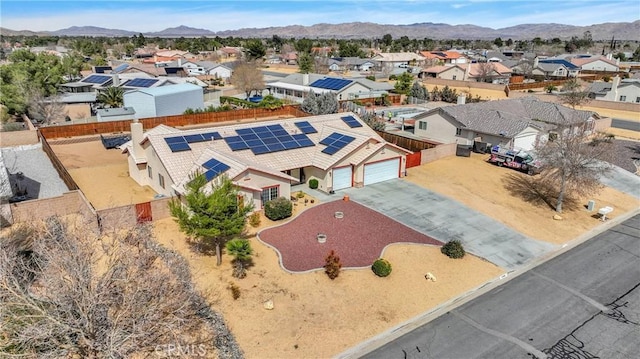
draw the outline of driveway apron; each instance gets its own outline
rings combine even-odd
[[[493,219],[465,206],[459,202],[403,180],[399,179],[382,182],[357,189],[353,188],[341,191],[352,199],[418,231],[445,243],[452,240],[462,241],[466,251],[483,258],[505,269],[512,270],[554,249],[554,245],[529,238]]]

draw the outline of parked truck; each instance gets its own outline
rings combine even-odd
[[[535,159],[531,153],[525,151],[503,148],[496,145],[491,148],[491,157],[489,158],[489,162],[494,163],[500,167],[505,166],[533,175],[540,172],[540,161]]]

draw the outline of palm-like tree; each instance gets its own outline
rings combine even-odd
[[[110,108],[117,108],[123,106],[123,98],[124,90],[119,87],[109,87],[99,93],[97,97],[97,101],[103,105],[103,107]]]
[[[233,263],[234,265],[234,270],[233,275],[237,278],[244,278],[246,275],[245,265],[251,258],[253,251],[249,241],[245,239],[234,239],[227,242],[226,245],[227,252],[234,257]]]

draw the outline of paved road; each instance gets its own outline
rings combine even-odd
[[[640,131],[640,122],[630,120],[620,119],[612,119],[611,127],[630,130],[636,131]]]
[[[454,200],[403,180],[397,179],[366,186],[362,188],[339,191],[338,195],[346,193],[354,200],[416,230],[442,242],[446,242],[457,239],[461,241],[467,251],[483,258],[505,269],[515,269],[555,248],[551,244],[531,239],[507,227],[501,223]]]
[[[640,349],[640,214],[624,222],[569,251],[527,272],[363,357],[391,359],[411,358],[418,359],[516,358],[585,359],[589,358],[616,359],[637,358]]]

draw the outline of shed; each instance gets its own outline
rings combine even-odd
[[[97,121],[100,122],[115,121],[126,120],[130,120],[134,119],[136,113],[134,109],[130,107],[124,107],[122,108],[115,108],[101,109],[97,110]]]
[[[188,109],[200,109],[204,108],[204,99],[202,87],[189,83],[170,85],[151,88],[146,88],[125,92],[124,97],[124,103],[125,107],[132,107],[135,111],[138,118],[145,118],[176,115],[182,114]]]

